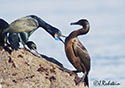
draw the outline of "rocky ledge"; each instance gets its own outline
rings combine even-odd
[[[85,87],[83,83],[79,84],[81,85],[76,85],[74,81],[76,74],[74,74],[72,75],[60,69],[61,68],[63,67],[62,64],[59,63],[55,64],[56,60],[54,61],[53,61],[54,59],[43,55],[40,57],[38,57],[34,55],[30,52],[26,50],[22,49],[16,50],[18,51],[13,51],[10,53],[9,53],[4,49],[1,46],[0,51],[0,87],[5,88],[87,88],[89,87]]]

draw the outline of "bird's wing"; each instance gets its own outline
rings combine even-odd
[[[24,26],[22,25],[27,26],[36,26],[34,27],[38,26],[38,24],[37,20],[30,17],[23,17],[19,19],[18,19],[11,23],[11,24],[15,24],[15,23],[19,25],[21,25]]]
[[[27,19],[27,22],[26,22],[28,26],[31,26],[38,27],[39,25],[37,21],[38,20],[32,19]]]
[[[27,18],[21,18],[19,19],[18,19],[11,23],[10,26],[3,32],[9,32],[7,31],[14,32],[27,32],[37,29],[38,27],[39,26],[37,21],[33,19]],[[16,30],[15,31],[15,29],[16,29]]]
[[[79,44],[74,44],[72,45],[74,53],[76,56],[77,57],[79,58],[82,63],[80,64],[84,64],[83,65],[87,68],[85,69],[89,71],[90,69],[90,57],[87,51],[83,46],[81,43],[77,43]]]

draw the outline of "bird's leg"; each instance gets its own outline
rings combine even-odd
[[[8,45],[10,48],[10,46],[7,42],[7,34],[3,34],[4,38],[3,36],[3,44],[2,45],[6,51],[9,51],[7,52],[11,54],[12,50],[11,51],[9,47],[8,49]]]
[[[89,86],[88,79],[88,72],[85,72],[84,76],[81,78],[81,82],[84,82],[85,87],[86,85]]]
[[[7,34],[4,34],[4,37],[3,41],[4,41],[3,45],[5,48],[8,44],[7,43]]]
[[[81,82],[84,82],[86,75],[87,77],[86,71],[85,73],[81,79]]]
[[[80,82],[81,80],[81,78],[77,76],[76,75],[74,80],[77,86]]]
[[[88,75],[87,77],[88,73],[86,72],[85,72],[82,78],[78,79],[77,77],[75,80],[76,85],[78,85],[83,82],[84,82],[85,87],[87,84],[88,86]]]
[[[23,44],[25,50],[30,51],[28,47],[27,48],[26,44]]]

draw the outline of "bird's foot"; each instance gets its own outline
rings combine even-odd
[[[84,83],[84,86],[87,86],[85,82],[83,81],[85,80],[79,77],[77,75],[74,80],[76,85],[80,85],[80,83]]]
[[[77,86],[78,85],[79,85],[81,81],[81,78],[77,76],[76,75],[74,80]]]

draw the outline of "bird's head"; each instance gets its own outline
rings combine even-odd
[[[59,40],[63,42],[63,40],[59,37],[66,37],[64,36],[63,36],[61,32],[58,28],[54,27],[51,25],[47,23],[39,17],[38,17],[34,15],[32,15],[28,16],[34,19],[38,22],[39,26],[40,27],[41,27],[47,31],[47,32],[53,36],[55,40]]]
[[[51,35],[53,36],[55,40],[59,40],[63,42],[64,44],[64,41],[60,38],[63,37],[67,37],[63,35],[62,35],[61,31],[59,29],[55,28],[54,28],[53,32],[55,32]]]
[[[37,48],[36,44],[32,41],[28,41],[26,44],[30,50],[36,50]]]
[[[71,23],[71,25],[79,25],[83,27],[84,28],[86,28],[87,24],[88,26],[89,24],[88,20],[84,19],[82,19],[76,22]]]

